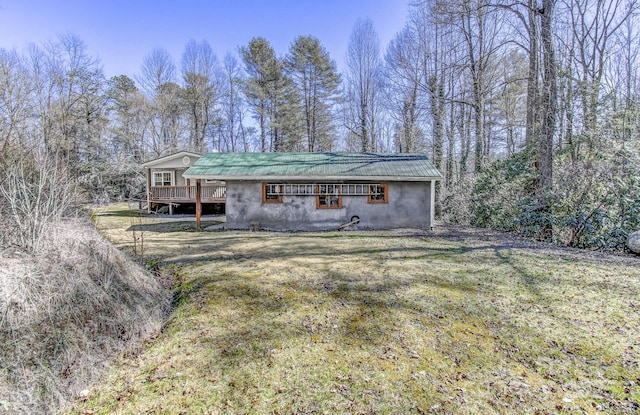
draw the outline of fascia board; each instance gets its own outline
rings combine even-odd
[[[402,176],[275,176],[229,175],[209,175],[183,174],[183,177],[190,179],[217,180],[224,181],[258,181],[281,182],[295,181],[300,182],[358,182],[356,181],[365,182],[427,182],[435,180],[441,180],[441,177],[410,176],[406,177]]]

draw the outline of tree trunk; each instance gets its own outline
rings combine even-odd
[[[539,91],[538,87],[539,61],[538,31],[537,14],[535,8],[538,0],[529,0],[529,27],[528,31],[529,39],[529,63],[527,84],[526,113],[526,134],[525,143],[527,147],[532,146],[537,135],[538,125],[538,101]]]
[[[541,39],[543,50],[543,71],[541,103],[542,114],[538,150],[538,196],[542,214],[550,214],[550,209],[548,197],[553,190],[553,143],[556,127],[557,93],[557,72],[552,28],[553,14],[556,0],[543,0],[543,8],[539,11],[540,15]],[[546,240],[552,237],[552,223],[547,219],[543,224],[543,229],[539,238]]]

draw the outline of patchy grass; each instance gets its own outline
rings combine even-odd
[[[137,356],[122,357],[105,381],[91,389],[88,400],[76,403],[72,413],[84,414],[135,413],[295,414],[526,413],[636,413],[640,408],[640,261],[636,258],[602,255],[540,245],[485,231],[445,228],[435,232],[253,233],[233,232],[199,233],[177,231],[149,232],[145,237],[146,252],[175,274],[175,310],[164,331]],[[96,224],[118,246],[131,250],[131,218],[105,214]],[[153,226],[153,219],[144,218],[142,224]]]

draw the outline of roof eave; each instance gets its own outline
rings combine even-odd
[[[182,151],[164,156],[146,162],[140,165],[145,168],[150,168],[154,166],[175,158],[184,157],[185,155],[198,158],[202,157],[202,154],[188,151]]]
[[[221,180],[219,181],[262,181],[279,182],[294,181],[331,182],[350,181],[385,182],[426,182],[436,180],[441,180],[442,176],[301,176],[279,175],[267,175],[263,176],[245,175],[218,175],[196,174],[188,174],[188,171],[182,176],[188,179]]]

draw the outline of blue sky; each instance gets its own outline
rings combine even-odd
[[[107,77],[123,74],[133,77],[138,73],[142,60],[153,48],[162,47],[172,55],[178,68],[185,44],[191,39],[208,41],[221,61],[227,51],[232,52],[245,45],[254,37],[261,36],[270,41],[279,56],[285,55],[292,40],[299,35],[312,35],[318,38],[341,69],[352,27],[358,18],[371,18],[380,38],[382,52],[390,40],[405,24],[409,0],[200,0],[147,1],[125,0],[0,0],[0,48],[24,50],[30,42],[41,43],[54,39],[60,34],[71,33],[79,36],[87,45],[89,53],[100,58]]]

